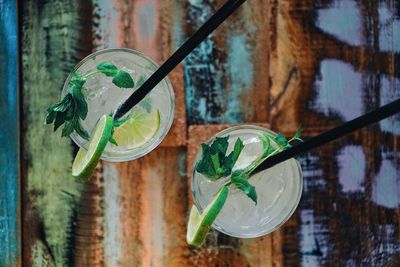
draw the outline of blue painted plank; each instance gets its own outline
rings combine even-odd
[[[19,264],[20,247],[19,236],[19,184],[18,165],[19,161],[18,144],[19,137],[18,106],[18,61],[17,10],[16,1],[10,0],[2,0],[0,3],[0,116],[1,120],[0,125],[0,141],[2,153],[0,155],[0,266],[15,266]]]

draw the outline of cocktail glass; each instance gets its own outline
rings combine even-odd
[[[227,200],[212,226],[214,229],[231,236],[241,238],[252,238],[261,236],[272,232],[281,226],[288,220],[295,210],[300,200],[302,189],[302,172],[300,164],[297,160],[292,158],[275,166],[250,177],[249,182],[255,186],[258,198],[257,205],[233,184],[229,185],[229,194]],[[240,125],[223,130],[210,139],[205,143],[210,144],[214,141],[216,137],[222,137],[229,136],[227,155],[233,150],[234,144],[237,138],[240,137],[244,144],[244,148],[233,168],[233,171],[244,169],[262,155],[263,151],[262,139],[263,135],[270,135],[272,140],[277,134],[267,129],[260,127],[248,125]],[[222,178],[216,181],[211,181],[201,174],[196,171],[194,165],[191,181],[191,190],[194,198],[194,202],[196,206],[201,213],[212,200],[221,187],[230,181],[230,177]],[[197,154],[196,163],[201,157],[201,151]],[[277,147],[276,143],[271,144]]]
[[[131,49],[121,48],[98,51],[88,56],[76,65],[74,71],[80,75],[95,71],[99,63],[108,62],[129,73],[135,82],[135,88],[120,88],[113,84],[111,78],[101,74],[89,76],[84,86],[84,93],[88,106],[88,115],[81,123],[84,129],[89,133],[93,131],[99,118],[105,114],[113,114],[119,105],[123,102],[153,73],[158,69],[158,66],[153,60],[141,53]],[[118,162],[132,160],[144,156],[160,144],[168,132],[173,122],[175,104],[173,88],[167,76],[136,106],[125,116],[129,116],[134,113],[143,112],[159,111],[159,128],[153,137],[145,143],[138,147],[127,145],[112,145],[110,142],[106,147],[101,157],[104,160]],[[75,143],[80,147],[86,150],[89,142],[74,132],[70,136]],[[74,77],[72,72],[66,80],[63,88],[62,97],[65,95],[70,85],[70,81]]]

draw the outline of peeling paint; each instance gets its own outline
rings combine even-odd
[[[307,192],[311,192],[315,190],[323,191],[327,191],[327,182],[323,171],[319,165],[321,159],[317,156],[316,156],[311,153],[307,153],[300,158],[300,163],[302,167],[303,181],[303,199],[307,194]]]
[[[19,182],[19,120],[18,89],[18,16],[17,5],[15,1],[2,1],[0,4],[0,88],[0,116],[2,121],[0,128],[0,141],[2,152],[0,155],[0,253],[0,266],[17,266],[20,256],[20,250],[19,209],[20,205]]]
[[[212,36],[208,36],[195,50],[187,56],[183,63],[186,99],[187,115],[188,124],[213,123],[223,122],[220,117],[223,111],[225,101],[223,88],[224,84],[223,77],[225,72],[221,68],[223,64],[216,64],[218,59],[214,57],[217,52]],[[214,12],[212,6],[208,3],[201,4],[197,1],[191,2],[195,3],[187,8],[189,25],[194,30],[201,26],[207,18],[209,18]]]
[[[301,223],[300,230],[300,246],[302,258],[301,260],[302,266],[310,267],[323,265],[324,261],[328,254],[329,246],[329,230],[328,225],[323,224],[322,222],[327,222],[330,220],[327,218],[316,218],[314,214],[314,210],[305,209],[300,212]]]
[[[119,16],[114,4],[113,1],[107,0],[93,0],[94,10],[94,25],[98,25],[93,28],[93,32],[95,37],[94,42],[94,46],[96,50],[100,50],[106,48],[110,48],[117,47],[121,44],[119,44],[117,36],[121,34],[119,31],[122,30],[115,26],[118,24]]]
[[[338,60],[324,60],[321,62],[320,73],[315,82],[315,84],[317,95],[316,99],[311,102],[311,107],[315,110],[322,112],[327,116],[338,116],[346,121],[353,119],[358,116],[362,115],[364,110],[363,103],[362,82],[362,78],[361,74],[356,72],[351,65],[350,65]]]
[[[400,52],[400,17],[395,15],[396,10],[395,1],[390,1],[388,2],[379,2],[379,6],[378,10],[379,14],[379,46],[381,50],[385,51]],[[392,6],[389,6],[391,2]]]
[[[386,158],[383,153],[383,159],[380,168],[373,181],[372,188],[372,201],[378,205],[388,208],[398,208],[400,204],[400,176],[398,175],[398,171],[392,161]]]
[[[339,168],[338,177],[339,175],[339,182],[341,185],[342,192],[347,193],[364,192],[364,178],[366,174],[366,157],[361,146],[349,145],[344,147],[339,151],[339,155],[337,157]]]
[[[241,97],[243,94],[252,90],[253,78],[253,64],[249,46],[247,44],[247,35],[245,34],[240,34],[230,37],[228,44],[228,60],[227,64],[231,81],[227,97],[225,98],[226,104],[226,110],[224,114],[224,122],[229,123],[235,123],[243,121],[243,110],[250,109],[253,107],[242,107],[241,102]]]
[[[381,78],[380,95],[380,106],[388,104],[396,99],[400,99],[400,79],[386,76],[383,75]],[[396,114],[388,118],[379,122],[380,127],[382,131],[392,133],[400,136],[400,114]]]
[[[362,45],[362,37],[360,9],[356,1],[343,1],[337,0],[330,3],[329,8],[323,9],[318,9],[318,17],[316,21],[316,26],[322,30],[328,33],[333,35],[340,40],[344,41],[352,45]]]

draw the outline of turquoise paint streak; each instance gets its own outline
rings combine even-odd
[[[228,50],[228,68],[230,75],[231,82],[226,101],[226,110],[224,117],[225,122],[230,123],[237,123],[243,121],[243,115],[244,107],[242,107],[241,96],[245,93],[251,91],[253,83],[253,65],[249,46],[247,44],[247,34],[239,34],[241,35],[232,36],[229,41]],[[247,109],[252,107],[246,107]]]
[[[360,9],[355,1],[335,1],[326,9],[322,9],[318,10],[318,17],[316,22],[316,26],[322,30],[328,33],[333,35],[340,40],[344,41],[352,45],[362,45],[361,30],[361,26]]]
[[[224,64],[217,64],[219,58],[215,57],[217,49],[211,35],[208,37],[191,53],[186,58],[183,63],[187,117],[189,124],[216,123],[223,122],[222,118],[224,105],[225,101],[223,88],[223,78],[224,72],[221,68]],[[182,23],[181,28],[190,26],[194,29],[199,28],[214,12],[210,3],[202,3],[198,1],[191,0],[189,6],[185,11],[187,14],[187,23]],[[176,43],[181,42],[183,38],[177,34],[176,38]]]
[[[96,39],[94,45],[96,49],[94,50],[100,50],[106,48],[112,48],[118,46],[117,41],[117,30],[114,28],[118,21],[118,13],[113,4],[113,1],[105,0],[94,0],[93,3],[95,7],[94,13],[101,17],[95,22],[98,22],[98,26],[94,28],[94,34],[99,40]]]
[[[0,142],[3,153],[0,154],[0,266],[12,266],[17,264],[19,255],[19,248],[20,244],[18,239],[19,233],[18,220],[19,200],[18,165],[19,161],[18,144],[19,137],[18,116],[19,112],[18,107],[18,49],[17,26],[17,12],[16,1],[0,1],[0,116],[1,120],[0,129]]]

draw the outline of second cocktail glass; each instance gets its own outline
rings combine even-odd
[[[297,160],[292,158],[271,168],[254,175],[250,176],[249,181],[255,187],[258,197],[257,205],[240,190],[232,184],[229,185],[229,194],[223,207],[213,224],[213,228],[230,236],[241,238],[252,238],[261,236],[270,233],[275,230],[287,221],[295,210],[300,200],[302,189],[302,173],[300,165]],[[244,147],[232,170],[237,170],[244,169],[255,161],[262,155],[264,150],[262,139],[268,135],[272,141],[277,135],[268,129],[250,125],[240,125],[223,130],[206,142],[209,145],[217,138],[229,136],[227,154],[233,150],[235,141],[239,138],[243,141]],[[211,181],[201,174],[196,171],[196,166],[194,166],[191,181],[191,189],[194,199],[195,204],[201,213],[213,199],[222,186],[230,182],[230,176],[215,181]],[[200,150],[195,161],[197,162],[203,156]],[[275,148],[278,144],[271,143]]]

